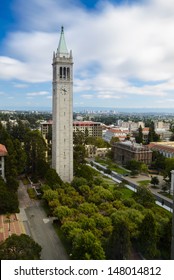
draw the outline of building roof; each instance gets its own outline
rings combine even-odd
[[[145,131],[149,132],[149,127],[145,127],[141,130],[144,132]]]
[[[73,125],[84,126],[88,126],[98,124],[96,125],[101,125],[101,123],[100,122],[86,121],[73,121]]]
[[[8,152],[7,151],[6,147],[4,145],[0,144],[0,156],[6,156]]]
[[[174,153],[174,142],[152,142],[148,145],[149,147],[149,148],[154,150],[163,151],[170,153]]]
[[[112,128],[108,130],[109,132],[116,133],[125,133],[125,134],[130,132],[127,130],[123,130],[116,128]]]
[[[60,56],[64,56],[69,55],[68,50],[67,48],[65,39],[64,34],[64,28],[62,25],[61,29],[61,33],[59,43],[57,50],[57,52]]]

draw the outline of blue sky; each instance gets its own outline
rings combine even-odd
[[[174,9],[173,0],[94,0],[32,0],[28,1],[20,0],[1,0],[0,7],[0,109],[15,109],[52,108],[52,71],[51,67],[53,51],[57,50],[61,25],[65,27],[65,37],[68,49],[73,51],[74,63],[74,107],[86,107],[145,108],[174,108]]]

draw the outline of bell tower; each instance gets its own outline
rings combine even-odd
[[[73,178],[73,64],[72,51],[68,52],[65,40],[64,33],[64,29],[65,28],[61,27],[61,32],[58,46],[57,51],[53,53],[53,62],[52,64],[53,68],[52,99],[52,113],[53,117],[52,138],[52,168],[54,168],[60,177],[64,182],[71,182]]]

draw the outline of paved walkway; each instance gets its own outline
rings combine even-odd
[[[10,215],[0,215],[0,242],[5,240],[6,239],[11,235],[14,234],[19,235],[26,232],[25,231],[25,230],[22,222],[20,221],[19,216],[18,214],[12,214]]]
[[[21,181],[18,190],[18,194],[20,210],[20,219],[23,223],[25,227],[26,234],[30,235],[36,242],[40,244],[42,248],[41,257],[42,260],[65,260],[69,259],[67,254],[62,244],[53,227],[52,220],[47,217],[40,200],[34,200],[29,198],[27,191],[27,186],[24,186]]]

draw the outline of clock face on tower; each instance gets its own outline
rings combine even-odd
[[[66,95],[68,92],[68,88],[66,86],[62,86],[61,89],[61,93],[62,95]]]

